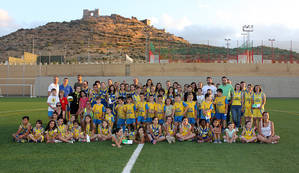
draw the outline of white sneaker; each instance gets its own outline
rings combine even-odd
[[[171,137],[172,141],[172,143],[175,143],[176,141],[175,137]]]
[[[239,129],[237,128],[235,128],[236,132],[239,132]]]
[[[67,142],[72,144],[75,143],[71,140],[72,141],[69,141]]]
[[[220,139],[218,142],[220,145],[222,143]]]
[[[218,143],[216,139],[214,142],[214,143]]]
[[[225,138],[224,140],[225,144],[227,141]]]
[[[55,143],[61,143],[63,141],[58,140],[54,140]]]
[[[166,139],[170,145],[172,142],[172,140],[170,136],[166,136]]]

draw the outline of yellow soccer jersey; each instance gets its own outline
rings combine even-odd
[[[56,129],[51,129],[50,131],[50,129],[46,131],[46,134],[48,134],[50,138],[53,138],[57,136],[57,129],[55,128]]]
[[[149,111],[153,111],[154,112],[155,108],[155,103],[153,103],[147,102],[146,107],[147,110]],[[153,118],[155,115],[155,113],[149,113],[148,112],[148,117],[151,118]]]
[[[114,118],[113,114],[110,114],[110,115],[106,113],[105,115],[105,119],[108,123],[110,126],[111,127],[112,126],[114,122]]]
[[[94,115],[95,119],[97,119],[101,120],[103,117],[103,113],[105,112],[105,108],[103,104],[95,104],[92,109],[93,113],[94,111]]]
[[[184,116],[184,111],[186,110],[184,110],[187,105],[183,102],[182,101],[180,102],[175,102],[173,106],[174,112],[174,116]]]
[[[188,101],[184,103],[186,104],[188,108],[187,109],[187,113],[186,113],[188,118],[196,118],[197,115],[195,114],[195,110],[197,110],[197,106],[196,102],[192,101],[191,102]]]
[[[245,107],[247,107],[251,108],[252,104],[252,99],[253,93],[251,92],[252,93],[245,91],[244,94],[244,103]]]
[[[38,137],[43,135],[44,133],[44,128],[41,127],[39,128],[34,127],[33,129],[33,133],[34,137]]]
[[[226,96],[222,96],[220,97],[216,97],[215,99],[216,113],[220,113],[225,114],[226,112],[226,104],[228,104],[228,102],[226,98]]]
[[[117,113],[117,118],[124,119],[126,118],[126,114],[124,109],[125,107],[125,105],[122,105],[118,104],[115,108],[115,109]]]
[[[164,117],[164,105],[165,104],[161,103],[162,104],[156,103],[154,107],[156,113],[159,120],[162,120]]]
[[[78,128],[72,127],[72,133],[74,138],[79,138],[79,136],[81,131],[81,127],[80,126],[76,127]]]
[[[67,126],[63,124],[64,125],[61,125],[57,127],[58,131],[58,135],[59,133],[61,136],[65,136],[67,132]]]
[[[203,110],[207,111],[206,115],[202,114],[207,118],[211,118],[211,111],[213,110],[213,106],[212,102],[209,102],[203,101],[201,105],[201,110]]]
[[[145,101],[141,102],[140,101],[136,103],[136,107],[137,111],[136,114],[138,118],[140,116],[146,118],[146,102]]]
[[[232,101],[232,105],[240,105],[238,106],[242,105],[242,92],[241,91],[237,92],[234,91],[233,94]]]
[[[189,123],[185,126],[186,125],[181,125],[182,133],[183,136],[186,136],[191,129],[191,125]]]
[[[111,131],[112,130],[108,127],[105,128],[101,126],[98,127],[98,132],[103,135],[108,136]]]
[[[125,108],[126,116],[127,120],[128,118],[132,119],[136,118],[135,115],[136,108],[134,104],[132,103],[128,104],[126,104]]]

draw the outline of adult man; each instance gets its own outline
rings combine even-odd
[[[77,88],[78,85],[82,90],[83,85],[82,78],[82,76],[81,75],[77,75],[77,81],[74,85],[74,89]]]
[[[213,95],[217,94],[216,93],[217,88],[213,85],[212,84],[213,82],[211,77],[207,77],[206,79],[207,83],[207,85],[203,86],[202,91],[204,96],[206,94],[208,89],[211,89]]]
[[[108,79],[107,83],[108,85],[108,89],[112,84],[113,86],[113,82],[112,79]]]
[[[83,87],[80,89],[83,90],[87,95],[87,97],[89,97],[90,91],[91,91],[89,87],[88,86],[88,81],[85,80],[83,83]]]
[[[224,76],[222,78],[222,85],[219,86],[220,90],[221,88],[223,92],[223,96],[226,96],[226,98],[228,101],[230,103],[232,95],[234,91],[234,89],[231,84],[228,83],[227,78],[228,77]],[[227,118],[227,122],[231,121],[230,120],[230,116],[231,104],[228,104]]]
[[[133,81],[133,85],[134,83],[135,88],[139,85],[139,81],[138,78],[134,78]]]
[[[59,90],[63,90],[64,92],[64,97],[66,97],[72,93],[73,91],[72,87],[68,84],[69,80],[68,78],[64,78],[63,81],[63,85],[62,83],[59,87]]]
[[[59,80],[58,76],[54,76],[53,79],[53,83],[50,84],[48,88],[48,96],[52,95],[51,94],[51,92],[53,88],[56,89],[56,94],[58,97],[59,93],[59,86],[58,82]]]

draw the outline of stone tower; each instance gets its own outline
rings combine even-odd
[[[100,15],[99,9],[92,10],[84,9],[83,12],[83,19],[97,18],[101,16]]]

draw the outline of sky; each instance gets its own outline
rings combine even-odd
[[[221,45],[225,45],[224,38],[230,38],[232,47],[239,40],[238,44],[243,41],[242,30],[242,25],[253,25],[254,30],[251,34],[250,39],[255,40],[254,44],[261,44],[262,39],[264,45],[270,45],[269,38],[275,38],[275,46],[282,46],[290,47],[290,40],[293,40],[293,47],[299,47],[299,29],[298,14],[297,10],[299,6],[299,0],[200,0],[153,0],[149,1],[139,0],[115,0],[111,1],[89,0],[53,0],[49,1],[31,0],[22,1],[20,0],[13,0],[5,1],[0,4],[0,36],[4,36],[21,28],[33,28],[51,22],[60,22],[73,20],[82,18],[83,9],[91,9],[100,8],[100,14],[105,15],[118,14],[127,17],[135,16],[139,19],[150,19],[153,26],[182,37],[192,43],[200,43]]]

